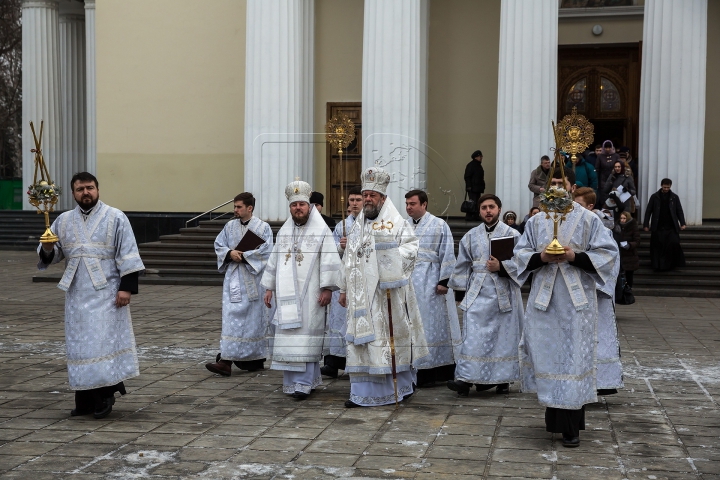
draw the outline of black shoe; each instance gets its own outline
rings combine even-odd
[[[302,400],[306,400],[309,396],[309,394],[302,392],[297,392],[297,391],[292,394],[292,397],[300,401]]]
[[[486,391],[491,389],[494,387],[498,386],[498,384],[475,384],[476,391],[479,392]]]
[[[597,391],[597,395],[604,396],[608,395],[617,394],[617,389],[598,389]]]
[[[563,434],[562,435],[562,445],[567,448],[575,448],[579,446],[580,445],[580,441],[579,437],[573,437],[569,435]]]
[[[93,415],[95,419],[100,419],[104,418],[109,415],[112,411],[112,407],[115,402],[115,396],[111,396],[104,399],[100,405],[96,409]]]
[[[95,412],[92,410],[80,410],[76,408],[76,409],[71,410],[70,415],[74,417],[75,416],[83,416],[92,414]]]
[[[355,403],[350,400],[346,400],[348,401],[345,401],[344,406],[347,408],[352,408],[361,407],[361,405]]]
[[[509,394],[509,383],[506,383],[502,384],[498,384],[496,390],[496,394]]]
[[[470,388],[472,384],[463,381],[457,380],[449,380],[447,383],[447,387],[452,390],[456,392],[461,396],[467,397],[469,393]]]
[[[335,368],[332,367],[328,365],[323,365],[320,370],[322,375],[325,376],[337,379],[339,374],[339,369]]]

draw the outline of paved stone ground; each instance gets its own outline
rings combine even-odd
[[[298,402],[281,393],[281,373],[265,370],[261,375],[235,372],[229,379],[210,375],[203,365],[217,353],[220,329],[220,287],[141,286],[141,293],[132,300],[135,332],[140,354],[141,376],[126,382],[130,394],[118,400],[112,414],[104,420],[68,417],[73,401],[64,366],[63,293],[52,284],[31,284],[35,260],[31,253],[0,251],[0,470],[2,478],[204,478],[437,478],[692,479],[720,480],[720,315],[718,300],[646,297],[618,310],[626,389],[587,408],[587,426],[578,449],[565,449],[544,430],[543,411],[532,394],[520,394],[514,386],[508,396],[474,392],[464,399],[443,387],[422,389],[399,408],[344,409],[343,404],[350,390],[347,377],[325,382],[307,401]]]

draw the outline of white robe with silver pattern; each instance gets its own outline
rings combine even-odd
[[[332,295],[332,301],[328,308],[328,317],[324,350],[326,354],[342,357],[346,357],[346,344],[345,337],[347,329],[347,309],[339,304],[340,290],[335,290]],[[333,236],[339,253],[342,259],[344,251],[340,246],[340,240],[343,236],[343,227],[342,223],[338,223],[333,232]],[[355,221],[355,217],[351,215],[345,219],[346,235]]]
[[[123,212],[99,201],[84,221],[79,207],[62,214],[52,223],[51,230],[60,238],[54,248],[53,264],[66,259],[66,268],[58,287],[66,292],[65,311],[65,329],[69,383],[72,390],[86,390],[115,385],[120,382],[139,375],[138,359],[129,306],[116,307],[115,303],[122,276],[136,272],[143,272],[145,268],[140,258],[132,228],[127,218]],[[43,270],[48,267],[39,260],[38,269]]]
[[[222,328],[220,348],[222,359],[234,361],[250,361],[268,358],[268,329],[273,311],[265,307],[263,299],[266,290],[259,285],[262,275],[273,247],[273,234],[269,224],[253,216],[245,227],[238,218],[228,222],[215,240],[215,249],[219,271],[225,274],[222,295]],[[240,263],[232,261],[226,262],[227,254],[237,246],[248,230],[266,241],[256,249],[242,253],[245,261]]]
[[[455,376],[457,380],[478,384],[496,384],[513,382],[520,379],[518,347],[520,342],[523,308],[520,287],[511,279],[487,270],[486,264],[490,257],[490,239],[513,236],[517,242],[520,233],[499,221],[489,238],[484,223],[472,229],[460,241],[457,263],[449,285],[454,289],[467,292],[459,307],[464,313],[462,342],[457,360]],[[514,271],[513,259],[502,262],[504,267]]]
[[[276,311],[273,320],[275,327],[271,369],[302,373],[321,360],[325,328],[326,307],[319,306],[319,297],[322,289],[336,290],[340,259],[331,232],[316,209],[311,207],[308,222],[298,228],[290,217],[283,225],[277,235],[275,244],[260,284],[265,288],[275,292]],[[285,393],[301,392],[308,393],[322,382],[319,372],[309,385],[296,383],[284,384],[283,389]],[[291,377],[286,375],[285,380]]]
[[[447,223],[427,211],[417,224],[411,224],[419,241],[419,251],[411,278],[424,328],[429,354],[415,364],[417,369],[428,369],[456,363],[454,348],[458,347],[461,341],[459,321],[452,288],[444,295],[437,294],[437,286],[439,282],[450,278],[456,263],[453,236]]]
[[[540,403],[545,406],[563,409],[580,409],[583,405],[597,401],[596,388],[598,329],[597,289],[610,295],[614,289],[619,267],[619,251],[615,241],[596,215],[574,202],[574,209],[558,227],[558,240],[562,245],[571,247],[575,253],[586,252],[596,271],[592,273],[566,263],[545,265],[532,272],[527,268],[533,254],[542,252],[553,240],[553,222],[542,214],[535,215],[527,222],[524,233],[514,250],[517,272],[509,272],[521,284],[533,273],[532,284],[525,314],[521,347],[521,383],[523,392],[536,392]]]

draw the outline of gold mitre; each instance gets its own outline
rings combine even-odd
[[[375,191],[383,195],[387,195],[386,192],[391,179],[390,175],[382,168],[375,166],[369,168],[364,171],[361,177],[362,191]]]
[[[296,180],[288,184],[285,189],[285,194],[288,201],[290,203],[301,201],[308,203],[312,192],[311,186],[306,182],[296,179]]]

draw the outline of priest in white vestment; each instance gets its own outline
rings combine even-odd
[[[264,369],[268,346],[268,328],[273,310],[265,308],[263,301],[265,291],[259,284],[273,246],[273,235],[270,225],[254,216],[255,199],[251,192],[242,192],[234,198],[234,219],[229,221],[217,237],[214,244],[217,257],[218,270],[225,274],[222,295],[222,328],[220,344],[220,352],[215,362],[206,364],[206,368],[211,372],[230,377],[233,361],[239,369],[251,372]],[[236,249],[247,234],[251,238],[258,237],[265,242],[246,251],[240,251]]]
[[[340,291],[336,290],[332,294],[332,299],[328,309],[328,316],[324,346],[324,366],[320,369],[323,375],[333,378],[337,378],[340,370],[345,370],[346,364],[346,308],[339,304]],[[352,226],[362,207],[362,197],[360,187],[356,186],[348,190],[348,214],[345,220],[345,231],[343,231],[343,224],[339,223],[334,227],[333,236],[341,258],[343,257],[347,240],[346,235]]]
[[[579,431],[584,429],[584,405],[597,402],[596,389],[598,317],[597,291],[613,291],[619,268],[619,251],[616,243],[596,215],[573,202],[573,209],[558,226],[558,240],[565,249],[565,254],[551,255],[544,251],[553,239],[553,221],[541,212],[527,221],[524,233],[514,251],[517,272],[507,272],[522,285],[532,272],[532,282],[524,319],[521,346],[521,388],[523,392],[537,393],[539,402],[546,407],[545,419],[547,432],[561,433],[564,447],[577,447],[579,443]],[[572,171],[567,171],[564,189],[572,193],[575,179]],[[563,188],[563,182],[558,171],[554,171],[553,186]]]
[[[69,385],[75,392],[76,408],[71,411],[72,416],[92,414],[96,418],[103,418],[110,414],[115,400],[114,393],[126,394],[123,381],[139,375],[138,359],[129,306],[131,295],[138,293],[138,277],[145,269],[140,257],[131,225],[123,212],[99,201],[99,185],[96,177],[86,171],[74,175],[71,181],[72,193],[79,206],[62,214],[52,223],[51,230],[59,239],[55,244],[41,244],[38,248],[39,257],[38,268],[44,271],[49,264],[65,260],[65,272],[57,288],[65,291],[65,331]]]
[[[409,225],[385,194],[391,176],[379,166],[365,169],[361,177],[364,207],[349,232],[340,278],[340,303],[347,307],[347,368],[351,384],[350,398],[344,403],[347,408],[392,404],[412,394],[416,371],[412,364],[428,354],[423,325],[410,277],[417,257],[418,241]],[[394,387],[388,303],[390,303],[395,352],[394,357],[397,382],[397,395]]]
[[[518,347],[520,342],[523,306],[520,288],[509,276],[507,269],[514,271],[511,259],[500,260],[490,255],[492,239],[513,238],[516,243],[520,233],[501,221],[502,204],[500,199],[492,194],[484,194],[478,200],[481,224],[468,232],[460,242],[457,262],[449,285],[457,292],[456,299],[461,300],[460,309],[464,312],[462,343],[457,360],[455,379],[447,382],[448,388],[465,397],[474,383],[478,392],[496,387],[496,393],[505,394],[509,392],[509,384],[520,380]]]
[[[429,200],[427,194],[424,190],[411,190],[405,194],[406,212],[410,223],[419,242],[419,251],[411,278],[419,309],[423,322],[429,354],[417,362],[417,387],[431,386],[438,382],[445,382],[454,378],[456,357],[453,349],[458,347],[461,339],[458,315],[453,291],[448,288],[448,282],[455,266],[454,240],[448,223],[426,211]]]
[[[624,387],[617,326],[615,311],[614,286],[611,292],[609,288],[613,285],[608,284],[606,288],[598,289],[597,293],[598,309],[598,333],[597,362],[597,395],[609,395],[617,393],[617,389]],[[608,222],[602,212],[593,209],[597,198],[595,193],[590,187],[584,187],[575,190],[574,195],[575,202],[599,216],[607,228]],[[608,228],[608,233],[612,234],[612,230]],[[610,220],[614,225],[614,221]]]
[[[312,189],[308,183],[297,180],[286,186],[285,193],[290,205],[290,217],[281,227],[261,281],[262,287],[266,289],[264,300],[267,307],[271,309],[271,301],[275,296],[276,310],[273,320],[275,327],[271,369],[284,371],[283,392],[303,401],[322,381],[320,369],[326,321],[326,306],[330,303],[332,291],[337,289],[337,278],[341,263],[332,234],[320,214],[309,202]]]

